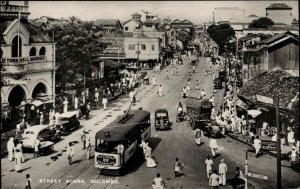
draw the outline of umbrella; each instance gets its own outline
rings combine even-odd
[[[248,114],[252,116],[254,118],[260,115],[262,112],[258,110],[247,110]]]

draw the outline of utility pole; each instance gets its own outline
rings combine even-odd
[[[246,151],[245,165],[245,189],[248,189],[248,182],[247,178],[248,172],[248,149],[246,146],[245,153]]]
[[[277,189],[281,189],[282,188],[281,177],[281,130],[279,109],[279,96],[275,97],[276,114],[276,118],[277,134]]]

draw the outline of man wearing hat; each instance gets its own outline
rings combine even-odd
[[[226,185],[226,180],[227,166],[224,161],[224,159],[221,159],[221,161],[219,165],[219,172],[220,176],[222,179],[222,183],[220,184],[225,185]]]

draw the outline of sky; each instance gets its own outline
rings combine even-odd
[[[173,20],[176,19],[187,19],[191,21],[195,24],[199,24],[205,22],[212,21],[213,15],[213,11],[215,7],[238,7],[245,10],[245,15],[254,14],[258,16],[265,16],[265,8],[272,3],[285,3],[293,8],[293,17],[298,18],[299,16],[298,1],[272,1],[269,0],[265,1],[29,1],[29,10],[31,13],[29,19],[37,18],[43,16],[50,16],[56,18],[62,18],[60,17],[68,18],[71,16],[79,17],[81,20],[88,21],[99,19],[117,19],[124,21],[129,20],[134,12],[142,13],[141,10],[145,10],[157,14],[160,18],[169,17]]]

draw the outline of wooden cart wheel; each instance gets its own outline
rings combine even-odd
[[[195,128],[195,121],[193,117],[190,117],[189,122],[189,124],[194,131]]]

